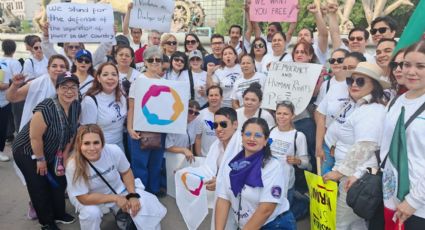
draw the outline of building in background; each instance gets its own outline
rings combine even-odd
[[[214,29],[219,20],[223,18],[223,11],[226,5],[226,0],[196,0],[193,2],[199,3],[200,5],[204,10],[206,16],[205,18],[205,22],[204,26],[213,27]]]

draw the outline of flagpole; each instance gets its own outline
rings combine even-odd
[[[246,0],[243,0],[244,4],[243,9],[243,19],[242,34],[242,41],[244,41],[243,38],[244,40],[245,32],[245,28],[246,30],[245,25],[246,27],[245,23],[246,25],[246,13],[245,8]]]

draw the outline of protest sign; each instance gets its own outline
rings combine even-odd
[[[306,63],[282,62],[275,62],[271,65],[264,87],[262,107],[268,109],[275,110],[277,101],[290,100],[295,105],[295,114],[297,115],[304,111],[308,105],[312,97],[317,81],[322,69],[322,65]]]
[[[297,20],[298,8],[297,10],[298,0],[252,0],[251,3],[249,12],[251,21],[264,22],[296,22]]]
[[[153,79],[143,78],[134,82],[136,90],[135,91],[133,128],[137,131],[144,131],[164,133],[173,133],[186,134],[188,108],[189,94],[189,85],[185,82],[165,80],[163,79]]]
[[[129,25],[130,27],[146,29],[153,29],[157,30],[161,32],[170,32],[171,22],[174,10],[174,6],[175,4],[174,0],[163,0],[159,1],[151,0],[133,0],[133,7],[130,13],[130,18]]]
[[[111,42],[115,40],[115,35],[113,27],[114,23],[113,10],[110,4],[87,4],[65,3],[57,3],[47,5],[47,14],[49,25],[49,42],[53,43],[60,42]]]
[[[322,230],[320,229],[336,230],[336,207],[337,199],[338,187],[337,183],[333,181],[329,181],[324,184],[322,177],[312,173],[305,171],[305,175],[307,183],[309,188],[310,204],[310,225],[312,230]]]

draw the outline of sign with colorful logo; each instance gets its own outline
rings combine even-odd
[[[330,181],[324,184],[322,177],[315,174],[309,172],[305,170],[305,175],[307,183],[309,188],[310,204],[310,224],[312,230],[319,230],[323,229],[336,230],[336,206],[337,200],[338,186],[336,182]]]
[[[177,133],[184,134],[186,133],[189,93],[188,85],[184,82],[172,81],[160,79],[161,80],[154,80],[143,78],[135,81],[136,87],[136,93],[134,105],[134,115],[133,124],[134,130],[167,133]]]

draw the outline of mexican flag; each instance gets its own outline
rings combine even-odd
[[[415,10],[411,16],[406,27],[405,27],[403,32],[400,38],[397,46],[394,52],[394,53],[398,51],[398,50],[406,47],[419,41],[424,34],[425,30],[425,17],[425,0],[420,0]]]

